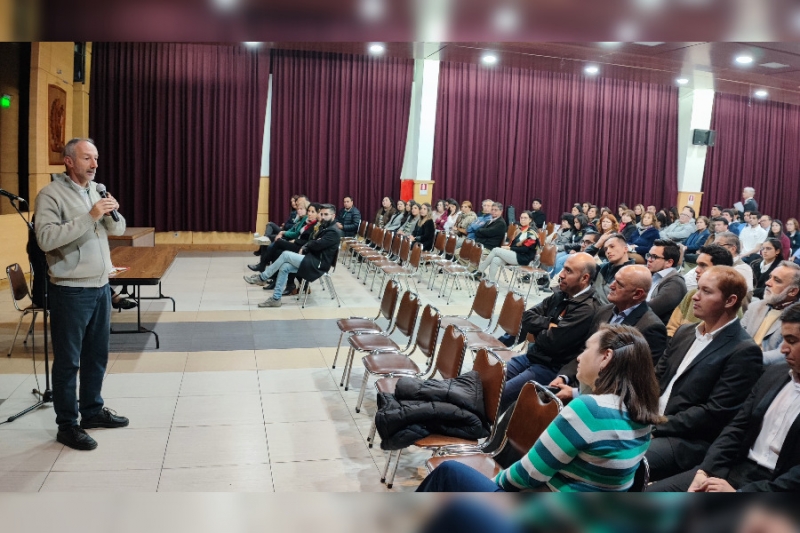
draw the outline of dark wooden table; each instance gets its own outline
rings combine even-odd
[[[119,247],[155,247],[155,228],[151,227],[127,227],[123,235],[117,236],[108,236],[110,249],[113,250]]]
[[[143,327],[141,323],[141,300],[151,300],[168,299],[172,301],[174,313],[176,309],[174,299],[162,294],[161,280],[172,264],[177,254],[177,250],[171,246],[141,247],[122,246],[111,250],[112,264],[116,267],[128,267],[126,271],[114,274],[109,279],[109,284],[113,286],[134,286],[133,294],[129,295],[137,302],[137,330],[111,330],[112,334],[147,333],[155,336],[157,350],[160,346],[158,335],[152,330]],[[153,286],[158,285],[158,296],[152,297],[141,297],[141,285]]]

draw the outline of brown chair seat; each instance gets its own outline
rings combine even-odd
[[[378,379],[375,384],[375,387],[378,393],[394,394],[396,389],[396,385],[400,377],[383,377],[385,378]]]
[[[520,355],[524,355],[526,353],[513,350],[506,347],[505,349],[495,349],[493,350],[496,355],[505,362],[507,363],[514,357]]]
[[[444,462],[453,460],[471,467],[486,476],[487,478],[492,479],[503,470],[500,466],[489,454],[473,454],[473,455],[438,457],[433,457],[426,462],[426,467],[430,473]]]
[[[454,263],[449,265],[445,265],[441,268],[446,272],[452,274],[462,273],[466,273],[470,271],[466,267],[459,264]]]
[[[481,331],[482,329],[467,319],[455,316],[448,316],[442,318],[441,323],[441,327],[445,328],[449,325],[454,325],[466,332],[472,332]]]
[[[381,353],[371,354],[363,357],[362,361],[366,370],[371,373],[376,374],[395,374],[399,373],[406,374],[418,374],[420,371],[419,367],[407,356],[398,352],[385,352]]]
[[[473,331],[466,334],[468,349],[476,349],[482,347],[501,350],[507,348],[507,346],[491,335],[480,331]]]
[[[434,448],[438,448],[446,446],[458,446],[462,445],[467,446],[477,446],[479,441],[446,436],[442,435],[430,435],[415,442],[414,445],[419,447]]]
[[[349,338],[349,342],[354,349],[365,352],[371,352],[375,350],[386,350],[401,351],[401,348],[392,340],[388,336],[373,334],[366,334],[362,335],[355,335]]]
[[[337,325],[342,332],[380,332],[384,330],[370,319],[349,318],[347,319],[341,319],[337,321]]]

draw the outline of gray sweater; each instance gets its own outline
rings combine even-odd
[[[94,182],[90,182],[88,188],[88,204],[80,187],[64,174],[58,174],[53,181],[39,192],[36,199],[36,235],[39,246],[46,253],[51,281],[56,285],[79,287],[102,287],[108,283],[108,276],[112,267],[107,235],[123,235],[126,227],[125,219],[120,215],[117,223],[109,215],[96,222],[90,214],[91,206],[102,198],[96,191]]]

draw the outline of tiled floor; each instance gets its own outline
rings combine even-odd
[[[181,253],[163,281],[163,292],[175,298],[178,310],[173,313],[167,301],[144,301],[142,319],[159,333],[162,347],[157,351],[150,335],[114,335],[103,393],[107,405],[132,419],[129,428],[90,431],[100,446],[92,452],[76,452],[57,443],[53,409],[49,405],[0,427],[0,491],[278,491],[387,491],[379,479],[386,455],[377,446],[369,449],[366,440],[375,410],[374,389],[370,385],[361,414],[354,411],[362,374],[356,363],[348,392],[339,387],[345,353],[333,371],[331,367],[339,336],[335,318],[377,315],[378,297],[342,267],[332,276],[343,305],[340,309],[315,282],[307,307],[302,310],[294,298],[285,298],[281,309],[259,309],[256,304],[272,293],[243,283],[247,263],[255,259],[248,253],[185,253]],[[31,358],[31,347],[18,338],[12,358],[0,358],[0,421],[35,403],[30,389],[44,384],[40,323],[36,339],[36,371]],[[403,454],[393,490],[413,490],[421,479],[420,470],[430,453],[412,448]],[[0,294],[0,348],[8,350],[18,318],[7,289]],[[433,303],[444,314],[466,314],[472,301],[463,290],[456,293],[450,306],[419,283],[423,304]],[[127,327],[137,319],[134,311],[112,314],[115,329]]]

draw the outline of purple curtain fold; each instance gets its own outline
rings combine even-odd
[[[716,93],[714,99],[711,126],[717,133],[715,146],[708,148],[703,182],[705,213],[714,203],[731,206],[737,201],[741,201],[741,192],[744,187],[751,186],[756,190],[756,198],[760,211],[785,222],[788,218],[797,218],[800,213],[798,202],[800,193],[800,106],[777,102],[757,100],[744,96]]]
[[[353,195],[355,205],[366,219],[372,220],[384,195],[398,196],[408,125],[413,74],[413,60],[274,50],[272,57],[272,118],[270,140],[270,220],[284,221],[289,211],[289,197],[294,194],[306,194],[312,201],[335,204],[340,209],[344,195]]]
[[[95,43],[93,47],[89,130],[98,147],[100,162],[97,177],[117,199],[130,226],[154,226],[157,231],[253,231],[256,216],[270,64],[269,52],[253,50],[236,45],[146,43]]]
[[[533,197],[541,197],[549,220],[556,220],[576,202],[588,201],[615,209],[619,203],[671,206],[677,199],[677,132],[678,92],[676,88],[638,82],[514,68],[493,68],[463,63],[441,63],[433,169],[437,197],[452,197],[473,202],[478,210],[481,199],[491,198],[516,207],[517,211],[530,209]]]

